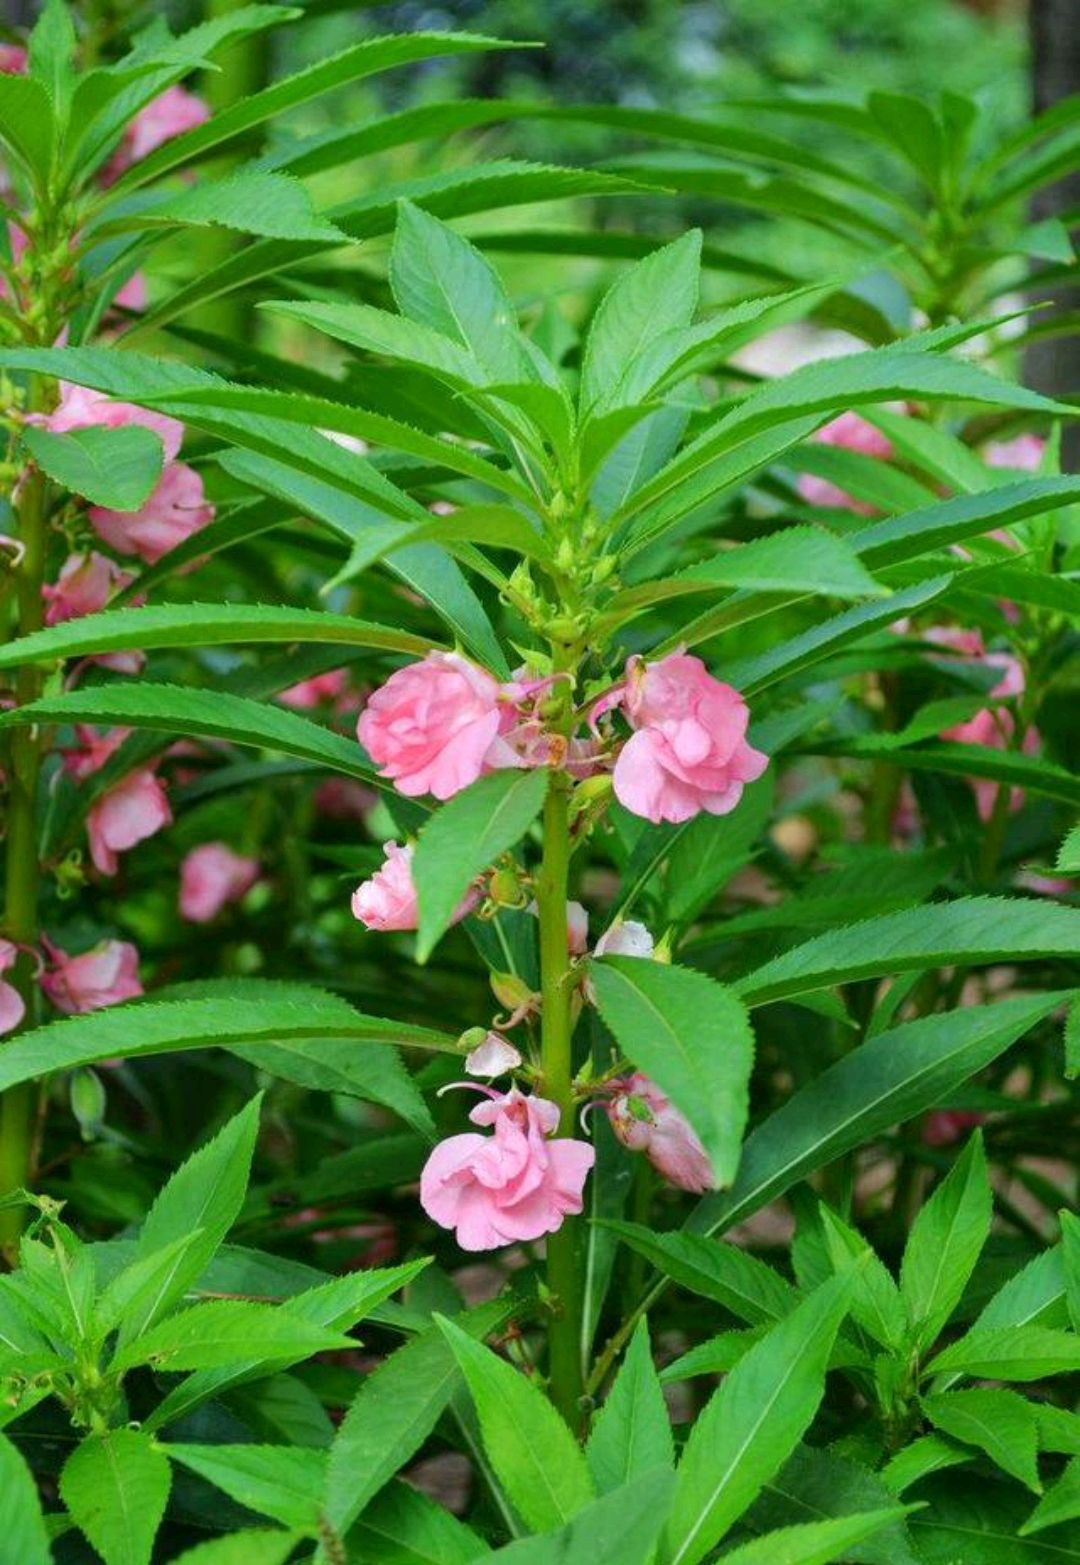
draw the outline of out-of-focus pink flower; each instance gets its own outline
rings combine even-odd
[[[465,1069],[469,1075],[491,1077],[505,1074],[521,1066],[523,1057],[514,1046],[497,1032],[489,1031],[481,1043],[469,1052],[465,1060]]]
[[[81,783],[101,770],[111,757],[131,734],[132,730],[125,728],[114,728],[103,733],[87,725],[75,725],[77,745],[63,751],[62,759],[64,768],[75,781]]]
[[[1009,748],[1015,729],[1015,720],[1008,708],[987,708],[980,709],[972,718],[942,731],[940,738],[954,742],[1001,749]],[[1009,653],[989,653],[982,660],[989,666],[999,670],[1002,677],[989,693],[990,697],[1002,700],[1022,694],[1025,682],[1023,668],[1018,659]],[[988,821],[994,810],[999,785],[990,779],[974,779],[972,784],[980,819]],[[1031,726],[1024,735],[1022,750],[1026,755],[1036,753],[1040,745],[1040,736],[1035,728]],[[1010,791],[1009,808],[1014,811],[1023,806],[1023,790],[1018,787]]]
[[[0,980],[0,1034],[5,1034],[11,1031],[21,1023],[25,1015],[25,1004],[18,990],[12,984]],[[12,942],[0,939],[0,974],[7,973],[15,964],[19,956],[18,948]]]
[[[146,309],[150,297],[145,276],[141,271],[135,271],[114,295],[113,305],[133,313],[140,313]]]
[[[728,813],[739,803],[744,785],[757,779],[768,765],[768,758],[745,741],[750,712],[738,691],[712,677],[699,658],[676,652],[652,664],[634,656],[628,661],[626,681],[620,699],[634,732],[617,757],[613,779],[615,796],[627,809],[655,823],[685,821],[703,811],[719,815]]]
[[[626,956],[647,959],[652,958],[654,951],[654,938],[644,923],[632,920],[616,920],[598,940],[594,949],[594,955],[599,958],[606,956]]]
[[[700,1193],[713,1188],[713,1176],[707,1155],[699,1139],[687,1120],[655,1083],[639,1072],[613,1083],[611,1094],[604,1104],[615,1135],[629,1150],[645,1152],[653,1166],[672,1184],[684,1190]]]
[[[570,954],[578,956],[585,954],[588,948],[588,913],[583,905],[576,901],[569,901],[567,905],[568,945]]]
[[[260,871],[259,860],[237,854],[225,842],[213,841],[199,845],[185,856],[181,868],[179,907],[182,917],[193,923],[210,923],[227,904],[240,901],[257,881]]]
[[[166,462],[171,462],[176,458],[183,440],[184,425],[176,419],[120,401],[114,401],[103,393],[61,381],[59,404],[52,413],[31,416],[28,420],[39,424],[50,432],[58,434],[93,426],[117,428],[133,424],[148,428],[162,440]]]
[[[28,57],[27,50],[21,46],[9,44],[0,44],[0,73],[7,74],[26,74],[28,66]]]
[[[112,595],[133,581],[133,576],[107,557],[95,551],[70,555],[61,569],[56,583],[43,585],[42,595],[46,603],[45,624],[51,626],[97,612],[105,607]]]
[[[395,672],[370,698],[357,724],[358,739],[398,792],[406,796],[430,794],[443,801],[493,769],[522,765],[519,757],[501,736],[504,730],[513,726],[515,710],[498,683],[488,672],[456,653],[436,652]]]
[[[434,1148],[421,1174],[420,1200],[426,1214],[442,1227],[455,1230],[459,1244],[467,1251],[482,1251],[517,1242],[527,1242],[558,1230],[567,1215],[581,1212],[583,1186],[596,1157],[590,1144],[571,1138],[552,1139],[561,1119],[557,1105],[540,1097],[523,1095],[517,1088],[502,1096],[489,1089],[487,1099],[470,1112],[473,1124],[495,1127],[491,1137],[469,1132],[448,1138]]]
[[[827,423],[811,437],[813,442],[843,449],[887,461],[893,454],[893,444],[882,432],[857,413],[848,411]],[[800,475],[797,485],[799,495],[810,504],[851,510],[860,514],[873,514],[873,508],[859,501],[827,479],[809,473]]]
[[[87,813],[87,828],[91,857],[96,868],[103,874],[111,876],[117,872],[119,856],[172,822],[172,816],[164,785],[149,766],[130,773],[97,799]]]
[[[1036,471],[1040,468],[1046,448],[1046,441],[1040,437],[1026,433],[1005,441],[991,442],[986,446],[983,453],[985,461],[989,466],[1024,471]]]
[[[933,1147],[944,1147],[953,1145],[963,1138],[965,1132],[984,1123],[986,1116],[980,1112],[940,1110],[928,1113],[922,1129],[922,1140],[924,1144]]]
[[[279,693],[278,700],[289,707],[299,710],[309,710],[338,699],[344,693],[347,682],[347,672],[342,668],[308,678]]]
[[[371,930],[383,932],[412,930],[417,928],[418,918],[417,893],[412,874],[413,844],[402,846],[392,840],[384,843],[385,862],[374,875],[359,885],[353,895],[351,904],[353,916]],[[455,909],[452,922],[458,922],[474,908],[479,898],[479,892],[472,888]]]
[[[1069,877],[1044,875],[1032,870],[1022,870],[1016,877],[1016,887],[1035,894],[1050,897],[1069,896],[1078,890],[1075,879]]]
[[[132,943],[106,939],[82,954],[73,956],[46,941],[49,964],[41,976],[41,986],[50,1001],[60,1010],[69,1014],[80,1014],[110,1006],[144,994],[138,973],[139,956],[136,947]]]
[[[333,777],[320,784],[313,795],[313,802],[317,815],[333,820],[362,821],[379,800],[376,791],[346,777]]]
[[[156,97],[135,116],[125,131],[124,138],[109,164],[106,176],[107,183],[113,181],[128,168],[140,161],[165,142],[205,122],[210,114],[207,104],[200,98],[178,85],[173,85]]]
[[[132,512],[120,512],[92,506],[89,513],[91,522],[100,537],[119,553],[137,555],[148,564],[153,564],[214,519],[214,507],[206,502],[202,478],[197,471],[183,463],[171,462],[166,466],[156,487],[140,509]]]

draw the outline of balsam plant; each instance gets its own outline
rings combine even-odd
[[[533,278],[520,302],[481,250],[442,219],[496,205],[625,189],[609,174],[479,165],[317,211],[298,176],[477,118],[467,104],[278,146],[217,182],[199,162],[297,104],[382,66],[487,40],[373,39],[211,118],[185,104],[190,125],[121,170],[128,122],[199,63],[219,33],[147,34],[128,59],[75,76],[76,31],[51,4],[0,117],[28,243],[9,277],[10,555],[7,868],[0,1208],[13,1270],[0,1281],[1,1517],[29,1563],[99,1555],[109,1565],[510,1559],[589,1562],[1041,1560],[1076,1548],[1076,1414],[1077,1232],[1067,1187],[1024,1154],[1067,1154],[1076,1123],[1060,1053],[1074,1054],[1080,917],[1069,898],[1076,871],[1076,479],[1056,473],[1057,430],[1070,408],[989,373],[975,354],[988,326],[950,299],[918,331],[751,386],[731,357],[771,331],[857,299],[850,273],[713,307],[701,295],[702,236],[682,234],[624,269],[581,322]],[[208,223],[247,231],[254,241],[139,313],[105,314],[158,233]],[[264,338],[235,345],[177,322],[212,296],[258,281]],[[397,1478],[425,1454],[465,1455],[473,1489],[452,1508]],[[393,232],[386,275],[310,265],[321,251]],[[312,1264],[349,1241],[404,1262],[336,1277]],[[161,909],[181,851],[180,916],[211,933],[198,948]],[[359,1376],[351,1327],[370,1313],[378,1363]],[[765,1221],[794,1217],[790,1257],[768,1252]],[[153,1199],[147,1175],[205,1141]],[[1003,422],[1029,437],[1003,458],[985,440]],[[268,1091],[259,1169],[248,1195],[261,1085]],[[46,115],[40,142],[20,135],[29,96]],[[234,29],[283,19],[259,7],[230,14]],[[990,1182],[982,1135],[1012,1179]],[[150,937],[150,965],[121,934]]]

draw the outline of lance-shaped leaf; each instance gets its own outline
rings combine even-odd
[[[922,1410],[936,1428],[954,1439],[981,1449],[999,1467],[1036,1493],[1042,1492],[1037,1463],[1038,1429],[1035,1406],[1017,1392],[1000,1389],[971,1389],[927,1396],[921,1399]]]
[[[825,1565],[836,1560],[858,1558],[852,1551],[875,1533],[901,1519],[905,1513],[900,1507],[856,1513],[770,1532],[723,1555],[724,1565]]]
[[[643,1478],[649,1471],[674,1469],[674,1446],[670,1421],[658,1376],[652,1360],[647,1322],[643,1318],[638,1324],[622,1364],[604,1403],[593,1424],[586,1451],[589,1468],[598,1492],[604,1495]]]
[[[701,973],[647,960],[619,957],[592,963],[591,971],[601,1015],[615,1037],[620,1049],[667,1093],[693,1126],[707,1152],[717,1187],[729,1185],[735,1176],[748,1107],[748,1085],[754,1050],[753,1036],[744,1008],[733,992]]]
[[[594,315],[585,346],[582,368],[580,398],[583,411],[610,406],[622,377],[638,358],[647,357],[659,338],[672,331],[690,326],[698,300],[702,235],[699,230],[693,230],[641,260],[612,285]]]
[[[938,1354],[927,1366],[926,1375],[959,1374],[973,1378],[1023,1382],[1034,1382],[1059,1374],[1073,1374],[1080,1370],[1080,1338],[1069,1332],[1031,1325],[993,1329],[976,1328]]]
[[[249,1445],[232,1443],[219,1445],[175,1443],[165,1447],[170,1460],[194,1472],[247,1509],[276,1520],[285,1526],[315,1534],[319,1517],[319,1496],[324,1485],[327,1460],[326,1451],[298,1446]]]
[[[60,1494],[72,1520],[109,1565],[149,1565],[156,1534],[163,1517],[171,1485],[169,1461],[148,1435],[130,1427],[86,1438],[69,1457],[60,1474]]]
[[[668,1507],[674,1477],[663,1469],[647,1474],[585,1506],[565,1527],[530,1538],[520,1538],[493,1553],[490,1558],[508,1565],[650,1565],[655,1558],[654,1549]]]
[[[96,505],[123,512],[136,511],[147,499],[161,475],[164,451],[161,439],[152,430],[133,424],[115,428],[92,426],[57,434],[27,425],[22,432],[22,441],[36,465],[58,484]]]
[[[53,1565],[48,1535],[33,1476],[16,1447],[5,1437],[0,1434],[0,1532],[13,1560],[18,1560],[20,1565]]]
[[[900,1291],[914,1326],[914,1345],[922,1351],[934,1342],[958,1303],[989,1234],[993,1204],[981,1134],[976,1132],[944,1181],[919,1212],[909,1236],[901,1264]]]

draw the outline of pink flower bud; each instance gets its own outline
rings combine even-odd
[[[89,513],[92,525],[103,540],[121,554],[136,554],[148,564],[153,564],[214,519],[214,507],[206,502],[202,478],[197,471],[183,463],[173,461],[167,464],[155,489],[139,509],[132,512],[121,512],[92,506]]]
[[[351,904],[353,914],[367,929],[383,932],[414,930],[418,925],[417,894],[412,874],[413,844],[401,846],[392,840],[383,844],[385,857],[383,865],[354,891]],[[480,894],[475,890],[470,890],[455,909],[452,922],[456,922],[465,917],[476,905]]]
[[[46,626],[51,626],[100,611],[115,593],[130,583],[134,578],[114,562],[95,550],[71,555],[61,569],[55,585],[43,585],[42,595],[47,605],[45,617]]]
[[[653,1165],[672,1185],[699,1194],[714,1187],[713,1177],[707,1154],[690,1124],[658,1086],[641,1072],[612,1083],[612,1093],[605,1106],[613,1131],[622,1144],[632,1151],[644,1151]]]
[[[474,1076],[493,1077],[505,1074],[522,1066],[522,1057],[519,1052],[510,1042],[494,1031],[489,1031],[483,1041],[466,1055],[465,1066],[467,1073]]]
[[[430,1218],[444,1228],[454,1229],[463,1250],[479,1251],[531,1240],[559,1229],[566,1215],[581,1213],[584,1182],[596,1157],[590,1144],[570,1138],[551,1139],[558,1127],[560,1116],[557,1104],[513,1089],[504,1096],[482,1088],[490,1096],[469,1114],[473,1124],[495,1127],[491,1137],[469,1132],[443,1140],[431,1153],[421,1175],[420,1203]]]
[[[164,786],[151,767],[144,767],[130,773],[97,799],[87,814],[87,831],[93,863],[102,874],[113,876],[118,869],[118,854],[127,851],[171,822],[172,816]]]
[[[69,1014],[86,1013],[141,996],[144,992],[138,976],[138,951],[132,943],[106,939],[84,953],[75,956],[47,943],[50,965],[42,975],[41,985],[49,1000],[60,1010]]]
[[[259,860],[238,855],[225,842],[213,841],[202,844],[189,852],[184,859],[181,868],[179,907],[182,917],[193,923],[210,923],[227,904],[240,901],[257,881],[260,871]]]
[[[687,821],[702,811],[722,816],[737,806],[745,784],[758,779],[768,764],[768,758],[745,742],[749,713],[743,697],[730,686],[713,678],[699,658],[676,652],[652,664],[631,657],[621,700],[634,733],[618,755],[613,778],[615,796],[627,809],[655,823]]]
[[[0,1034],[6,1034],[20,1025],[25,1015],[25,1004],[18,990],[12,985],[6,982],[0,981]],[[7,972],[15,965],[19,954],[18,948],[12,942],[0,939],[0,974]]]

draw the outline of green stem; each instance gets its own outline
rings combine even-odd
[[[567,775],[554,771],[543,815],[544,851],[536,890],[539,919],[542,1005],[541,1022],[541,1063],[544,1096],[557,1104],[561,1110],[560,1133],[571,1137],[574,1131],[571,992],[567,924],[567,903],[570,849],[568,810],[570,785]],[[549,1376],[552,1399],[572,1428],[579,1431],[584,1418],[580,1319],[583,1305],[582,1250],[579,1221],[569,1218],[547,1240],[547,1282],[550,1295]]]

